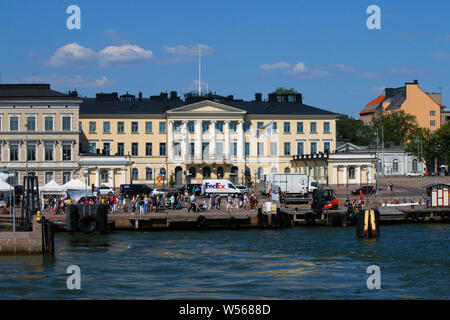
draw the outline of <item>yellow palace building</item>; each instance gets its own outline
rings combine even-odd
[[[120,184],[141,183],[156,186],[159,178],[167,186],[178,186],[187,183],[199,183],[204,179],[228,179],[235,183],[258,183],[265,174],[299,172],[294,160],[295,155],[328,153],[336,150],[336,120],[337,114],[304,104],[301,94],[269,94],[267,99],[263,99],[262,94],[257,93],[254,100],[247,101],[211,94],[200,96],[188,93],[182,100],[175,91],[145,98],[140,92],[137,96],[127,93],[120,96],[116,93],[98,93],[95,98],[84,98],[80,106],[80,145],[79,164],[81,168],[80,179],[87,179],[89,185],[106,185],[118,188]]]

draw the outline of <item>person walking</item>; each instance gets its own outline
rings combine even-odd
[[[190,198],[190,207],[188,208],[188,212],[189,214],[191,210],[193,210],[195,214],[196,210],[196,200],[195,193],[193,193]]]
[[[226,211],[232,211],[233,207],[233,200],[231,194],[229,194],[227,198],[227,202]]]

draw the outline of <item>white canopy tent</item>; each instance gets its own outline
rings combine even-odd
[[[15,175],[11,173],[9,174],[4,172],[0,172],[0,180],[5,181],[7,181],[7,179],[14,176]]]
[[[91,195],[92,193],[89,187],[82,182],[81,180],[77,179],[73,179],[71,180],[62,186],[64,187],[68,197],[75,203],[82,197]]]
[[[87,187],[81,180],[77,179],[73,179],[71,180],[65,184],[63,186],[65,190],[86,190]]]
[[[8,192],[13,190],[13,187],[6,182],[4,180],[0,179],[0,192]]]
[[[39,189],[40,193],[44,195],[66,195],[65,188],[57,183],[53,180],[52,180],[40,188]]]

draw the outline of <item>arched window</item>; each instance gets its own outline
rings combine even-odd
[[[414,159],[412,162],[412,170],[413,172],[417,172],[418,170],[418,163],[417,159]]]
[[[348,170],[348,178],[351,179],[355,179],[355,168],[353,167],[349,167]]]
[[[245,167],[245,175],[246,177],[250,177],[251,175],[251,171],[249,167]]]
[[[146,180],[153,180],[153,170],[150,168],[146,168]]]
[[[204,167],[203,172],[203,178],[206,179],[212,178],[211,177],[211,168],[207,166],[208,167]]]
[[[108,171],[106,170],[101,170],[101,183],[108,183]]]
[[[195,179],[196,177],[196,169],[194,167],[190,167],[189,170],[189,172],[190,178]]]
[[[164,177],[165,179],[166,175],[166,170],[163,166],[159,171],[159,175]]]
[[[133,168],[132,171],[132,180],[138,180],[139,178],[139,172],[137,168]]]
[[[287,166],[284,170],[285,175],[286,174],[290,174],[291,173],[291,169],[288,167]]]
[[[259,167],[257,171],[257,175],[258,179],[261,179],[263,177],[264,173],[264,169],[261,167]]]
[[[271,174],[277,174],[277,168],[276,167],[272,167],[271,170]]]
[[[399,173],[399,161],[396,159],[394,159],[393,162],[393,172],[397,173],[398,171]]]
[[[223,167],[218,167],[217,170],[217,178],[222,179],[224,176],[224,171]]]

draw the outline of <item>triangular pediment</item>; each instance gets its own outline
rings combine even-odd
[[[209,100],[206,100],[176,108],[166,111],[167,114],[172,114],[191,113],[198,114],[219,114],[224,113],[231,114],[229,113],[240,114],[244,114],[248,111],[241,109],[237,108]]]

